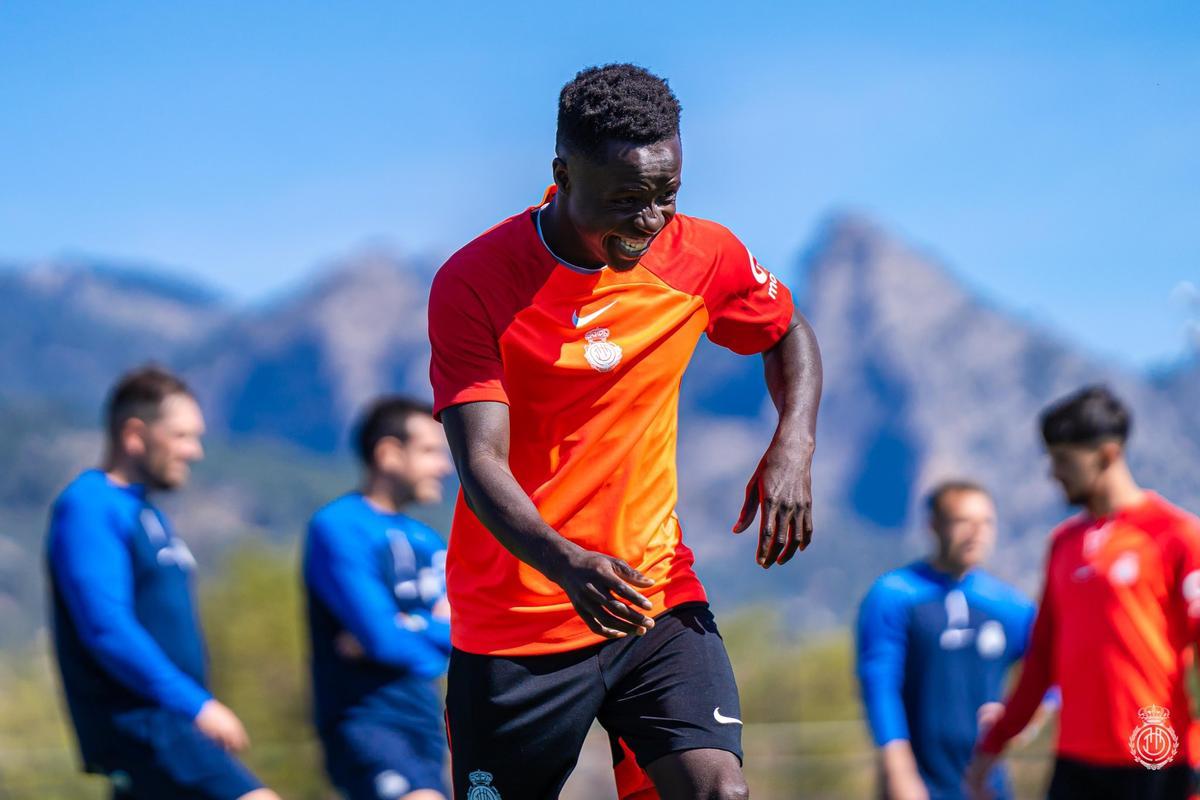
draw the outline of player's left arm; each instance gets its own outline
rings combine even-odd
[[[761,510],[761,517],[757,561],[764,568],[787,562],[799,550],[805,549],[811,541],[813,529],[811,479],[811,467],[815,444],[816,423],[822,386],[822,363],[816,337],[809,323],[799,311],[794,311],[791,322],[783,336],[763,354],[766,385],[779,415],[775,435],[747,485],[744,503],[738,520],[733,529],[736,534],[746,530]]]

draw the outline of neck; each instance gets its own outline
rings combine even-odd
[[[580,269],[602,269],[606,264],[595,262],[588,257],[559,202],[557,193],[551,200],[549,204],[538,211],[538,221],[543,241],[557,259]]]
[[[397,489],[393,482],[377,475],[368,475],[363,484],[360,493],[369,504],[383,513],[392,514],[398,513],[409,503],[408,493]]]
[[[1135,481],[1126,464],[1122,461],[1112,465],[1101,479],[1101,484],[1086,503],[1087,510],[1093,517],[1104,517],[1137,505],[1144,499],[1145,492]]]
[[[957,580],[961,580],[970,569],[960,563],[951,561],[941,554],[938,554],[931,557],[927,563],[937,571],[947,575]]]
[[[144,483],[141,472],[136,465],[126,459],[110,453],[105,459],[101,467],[102,470],[111,481],[121,486]]]

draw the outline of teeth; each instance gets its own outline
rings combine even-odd
[[[617,243],[620,248],[630,254],[640,253],[648,247],[650,239],[636,240],[631,240],[622,238],[618,238]]]

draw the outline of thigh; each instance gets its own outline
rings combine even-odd
[[[455,799],[461,800],[498,797],[537,800],[556,798],[574,766],[588,731],[603,700],[605,690],[595,655],[603,645],[563,654],[511,658],[452,652],[448,677],[447,725]]]
[[[234,757],[202,735],[189,720],[169,711],[155,710],[143,714],[133,725],[126,728],[107,771],[114,787],[114,796],[127,800],[155,800],[168,797],[180,800],[234,800],[263,786],[251,772]]]
[[[692,604],[671,610],[657,619],[655,626],[642,638],[616,651],[611,663],[605,663],[605,672],[613,681],[598,718],[607,730],[629,746],[643,768],[666,756],[691,750],[718,750],[730,754],[739,765],[742,758],[740,704],[731,664],[711,613],[705,604]]]
[[[373,721],[350,720],[342,723],[321,737],[325,747],[327,768],[331,781],[347,800],[397,800],[420,789],[434,790],[448,796],[443,775],[443,737],[440,728],[423,732],[407,731]]]

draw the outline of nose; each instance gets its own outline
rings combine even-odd
[[[650,235],[656,234],[666,225],[666,216],[656,203],[650,203],[641,210],[635,220],[635,224],[640,231]]]

